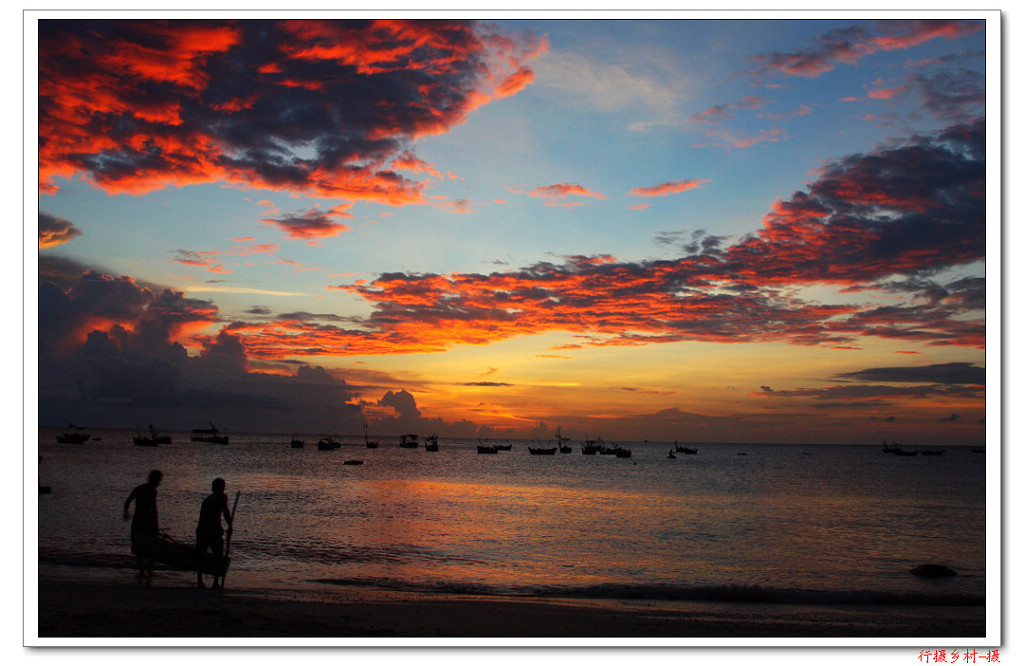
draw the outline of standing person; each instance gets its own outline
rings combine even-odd
[[[201,504],[199,521],[196,530],[196,548],[197,560],[201,560],[208,550],[213,553],[214,571],[213,588],[220,588],[222,575],[224,541],[223,537],[224,531],[221,521],[222,514],[231,530],[232,517],[228,505],[228,498],[225,492],[226,484],[223,479],[217,478],[212,483],[212,492]],[[202,578],[201,566],[197,566],[197,587],[205,588]]]
[[[147,482],[134,488],[124,503],[124,519],[128,520],[130,513],[130,504],[135,501],[135,510],[131,525],[131,535],[132,551],[136,556],[140,579],[152,575],[152,565],[144,558],[143,553],[156,539],[159,532],[159,526],[157,506],[157,489],[163,477],[163,473],[158,470],[153,470],[149,473]]]

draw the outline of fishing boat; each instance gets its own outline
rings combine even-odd
[[[683,446],[677,444],[675,447],[675,452],[683,453],[687,455],[694,455],[698,453],[698,450],[695,448],[691,448]]]
[[[583,444],[582,451],[582,455],[595,455],[601,452],[604,448],[603,444],[601,444],[599,440],[588,440]]]
[[[512,444],[499,445],[495,444],[494,447],[499,451],[511,451],[512,449]]]
[[[914,450],[908,450],[899,448],[891,452],[896,456],[916,456],[920,451]]]
[[[293,438],[290,443],[290,448],[304,448],[304,440]]]
[[[889,445],[887,441],[883,441],[883,447],[882,449],[884,453],[888,453],[892,454],[899,450],[899,444],[895,443],[893,445]]]
[[[59,443],[72,444],[82,444],[90,439],[91,435],[83,430],[84,428],[70,424],[69,426],[72,430],[71,432],[67,432],[56,436],[56,441]]]
[[[229,444],[229,437],[225,435],[219,435],[219,431],[211,421],[209,429],[193,429],[191,432],[190,440],[194,442],[203,442],[221,444]]]
[[[563,436],[559,426],[556,431],[556,439],[558,446],[559,451],[564,454],[572,453],[572,447],[567,444],[570,442],[570,438]]]
[[[529,453],[532,455],[554,455],[558,451],[558,447],[546,448],[542,448],[528,447]]]
[[[498,454],[498,446],[492,446],[486,445],[480,444],[482,445],[477,445],[477,454]]]
[[[330,436],[320,439],[317,444],[318,450],[324,451],[329,450],[334,450],[340,448],[342,442],[335,440]]]
[[[364,423],[363,427],[364,433],[364,439],[366,448],[370,449],[374,449],[378,448],[379,444],[377,441],[369,441],[367,432],[368,430],[368,425]]]
[[[438,435],[434,434],[426,438],[424,447],[426,451],[433,451],[435,452],[439,450]]]
[[[631,449],[627,449],[619,447],[614,448],[614,455],[618,458],[631,458]]]
[[[408,434],[406,435],[401,435],[400,438],[399,447],[410,449],[414,449],[419,447],[418,435],[414,434]]]
[[[171,437],[168,435],[158,435],[152,424],[149,427],[149,436],[141,435],[133,436],[133,443],[138,446],[149,446],[154,447],[163,444],[171,444]]]

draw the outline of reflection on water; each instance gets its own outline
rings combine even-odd
[[[497,455],[477,455],[474,442],[444,442],[439,452],[401,449],[386,439],[376,451],[349,444],[335,451],[289,448],[288,437],[233,435],[229,446],[192,443],[180,435],[170,447],[133,447],[128,433],[104,433],[103,441],[80,446],[56,444],[49,430],[40,434],[41,478],[54,489],[53,496],[40,496],[40,553],[42,557],[101,559],[127,552],[127,526],[119,515],[124,496],[154,467],[166,474],[160,490],[161,525],[180,540],[191,541],[199,504],[214,477],[226,478],[229,495],[242,491],[233,543],[233,573],[266,586],[317,586],[325,582],[502,593],[670,595],[709,589],[801,590],[827,594],[983,595],[984,591],[984,457],[951,448],[943,457],[897,459],[873,447],[744,446],[740,449],[726,445],[702,445],[699,455],[666,459],[666,444],[632,444],[633,459],[583,455],[529,456],[523,443]],[[939,582],[915,579],[907,570],[924,562],[942,562],[962,575]],[[342,465],[350,459],[362,459],[362,466]]]

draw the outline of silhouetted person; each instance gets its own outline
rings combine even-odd
[[[153,470],[149,473],[147,482],[133,489],[124,504],[124,517],[126,521],[129,517],[129,510],[131,503],[135,501],[135,511],[132,517],[131,534],[132,551],[136,556],[140,578],[152,574],[151,566],[147,566],[143,553],[150,549],[157,538],[159,531],[157,504],[157,487],[161,482],[163,475],[159,470]]]
[[[201,503],[200,516],[196,531],[196,548],[197,560],[201,560],[209,549],[213,555],[214,572],[213,587],[218,588],[222,583],[220,582],[224,555],[224,531],[221,521],[222,514],[231,530],[232,517],[228,505],[228,498],[225,492],[226,482],[222,479],[217,477],[212,483],[212,493]],[[197,587],[205,587],[202,578],[201,567],[197,567]]]

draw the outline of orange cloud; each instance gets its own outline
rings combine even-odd
[[[708,179],[688,179],[665,182],[655,186],[647,187],[640,187],[632,188],[629,193],[634,196],[666,196],[694,189],[702,188],[712,180]]]
[[[694,244],[687,257],[626,263],[608,255],[567,257],[561,264],[542,262],[517,271],[450,275],[392,273],[333,287],[362,297],[374,307],[371,316],[344,328],[278,321],[269,329],[262,323],[246,325],[237,333],[256,354],[279,358],[300,353],[351,354],[441,351],[458,344],[487,344],[512,337],[558,331],[576,334],[576,342],[563,348],[586,346],[630,346],[687,340],[725,343],[771,341],[852,349],[863,335],[938,345],[984,346],[984,278],[964,279],[940,286],[925,279],[938,270],[977,261],[985,256],[984,127],[982,122],[867,155],[853,155],[823,168],[805,190],[777,203],[765,217],[763,229],[723,249],[718,241]],[[800,299],[798,286],[828,284],[853,290],[916,295],[894,305],[824,304]]]
[[[607,199],[607,197],[599,192],[589,190],[578,184],[563,183],[553,185],[535,188],[529,192],[529,196],[536,197],[559,200],[572,196],[590,197],[600,199]]]

